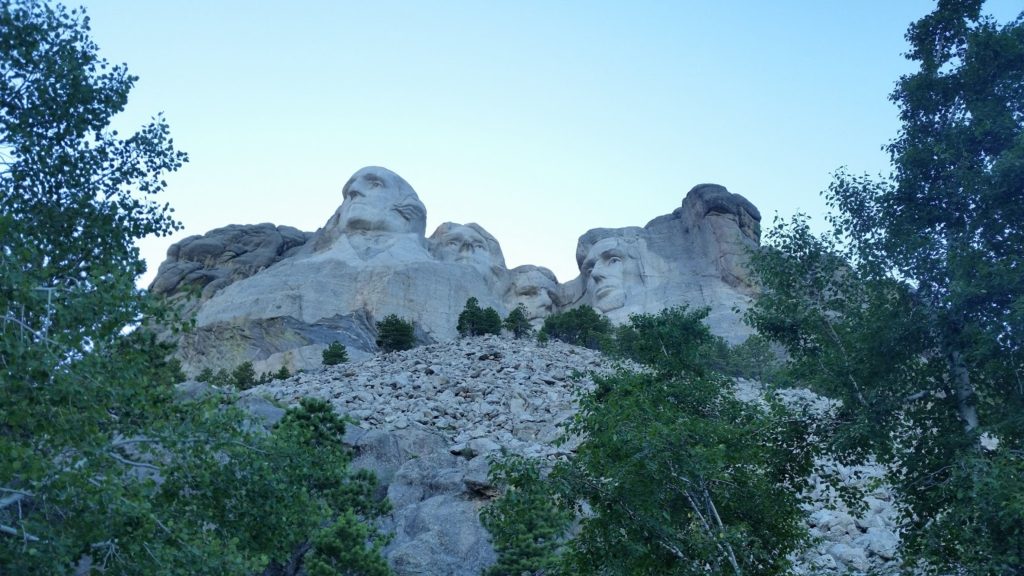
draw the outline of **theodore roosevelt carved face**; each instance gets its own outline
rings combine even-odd
[[[528,265],[512,269],[511,285],[508,300],[512,307],[523,304],[526,309],[527,319],[532,320],[546,317],[554,312],[556,304],[557,282],[556,278],[552,272],[545,268]]]
[[[417,233],[421,237],[425,234],[426,210],[409,184],[398,175],[384,168],[376,167],[367,167],[356,172],[343,188],[343,202],[338,211],[339,220],[338,224],[343,232],[359,232]]]

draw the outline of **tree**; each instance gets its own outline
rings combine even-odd
[[[232,377],[234,386],[241,390],[245,390],[254,386],[257,384],[257,380],[254,368],[252,362],[247,361],[238,365],[232,372]]]
[[[499,335],[502,327],[502,321],[497,311],[489,307],[481,310],[478,300],[474,297],[470,297],[467,301],[463,310],[460,314],[458,319],[457,330],[461,336],[477,336],[487,334]]]
[[[519,304],[516,308],[511,311],[502,323],[503,327],[511,332],[516,339],[521,338],[531,332],[532,328],[528,319],[525,305]]]
[[[333,341],[322,353],[322,365],[335,365],[346,362],[349,360],[346,347],[337,341]]]
[[[123,66],[111,66],[99,57],[84,14],[36,1],[0,0],[0,574],[68,574],[79,568],[121,574],[185,573],[251,574],[275,564],[300,566],[306,555],[328,553],[308,543],[347,509],[363,520],[381,511],[372,498],[373,479],[347,470],[347,451],[340,442],[341,423],[326,405],[305,405],[292,412],[270,433],[215,396],[196,402],[182,402],[173,384],[183,379],[169,347],[136,326],[161,309],[134,285],[144,266],[133,241],[149,234],[165,235],[178,228],[168,208],[151,197],[164,189],[163,175],[180,167],[187,157],[174,149],[166,123],[159,118],[126,138],[109,129],[110,118],[123,109],[135,80]],[[334,433],[325,436],[315,425],[325,422]],[[366,548],[366,539],[345,544]],[[331,470],[318,467],[328,458]]]
[[[815,238],[802,217],[780,227],[770,236],[773,247],[754,259],[754,267],[767,289],[750,316],[759,331],[785,346],[791,357],[787,370],[796,378],[844,400],[833,445],[847,458],[870,451],[892,465],[891,479],[906,505],[904,551],[908,564],[921,560],[932,573],[1017,574],[1024,554],[1024,513],[1017,495],[1024,493],[1024,391],[1021,387],[1024,322],[1024,160],[1024,16],[1004,26],[980,15],[981,0],[940,1],[936,10],[911,26],[907,35],[918,70],[901,78],[891,98],[900,107],[901,131],[887,149],[894,165],[891,178],[882,182],[840,171],[827,192],[834,234]]]
[[[581,501],[588,511],[573,540],[564,543],[556,574],[784,574],[790,565],[787,557],[807,538],[797,494],[804,488],[811,465],[810,441],[816,432],[811,418],[788,412],[774,402],[765,408],[736,400],[728,381],[705,365],[701,356],[691,351],[709,349],[716,341],[702,322],[705,312],[676,309],[656,315],[632,316],[628,332],[629,344],[618,349],[630,359],[648,365],[643,373],[625,372],[595,379],[596,388],[581,398],[579,413],[566,427],[567,435],[583,439],[571,459],[556,463],[545,481],[536,470],[512,459],[499,468],[500,479],[516,488],[498,500],[485,517],[499,552],[499,565],[534,570],[551,564],[551,557],[562,543],[564,523],[550,509],[553,504],[569,515],[578,511]]]
[[[518,576],[522,574],[553,574],[557,571],[560,553],[573,517],[571,507],[561,502],[544,481],[539,462],[520,456],[492,459],[490,470],[490,480],[503,488],[504,494],[480,511],[481,524],[492,534],[498,561],[484,572],[484,576]]]
[[[406,350],[413,348],[415,344],[415,338],[414,327],[412,323],[401,318],[394,314],[390,314],[381,321],[376,323],[378,333],[376,344],[382,351],[387,352]]]
[[[557,339],[569,344],[595,349],[599,349],[607,343],[612,333],[612,326],[608,318],[603,316],[590,306],[584,305],[567,311],[550,315],[544,321],[541,332],[551,338]]]

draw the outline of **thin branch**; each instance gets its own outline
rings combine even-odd
[[[153,470],[154,471],[160,471],[160,468],[156,466],[151,464],[132,461],[121,457],[114,453],[108,451],[107,455],[117,461],[121,463],[129,466]]]
[[[720,530],[724,533],[725,528],[714,504],[713,500],[705,487],[703,489],[703,493],[709,508]],[[737,575],[742,574],[732,548],[730,544],[726,541],[725,546],[727,550],[730,561]]]
[[[0,509],[3,509],[14,504],[15,504],[28,497],[25,493],[17,493],[10,496],[0,499]]]
[[[10,526],[0,524],[0,533],[23,538],[27,541],[34,542],[40,541],[40,538],[24,531],[20,531]]]

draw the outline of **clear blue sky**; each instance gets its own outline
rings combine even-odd
[[[747,197],[761,209],[765,222],[803,210],[820,219],[825,207],[820,195],[838,166],[875,174],[889,170],[882,148],[898,131],[896,108],[886,99],[899,75],[911,71],[903,35],[909,23],[931,10],[934,3],[922,0],[796,1],[484,1],[464,2],[318,1],[314,2],[86,0],[100,54],[141,77],[117,126],[127,130],[164,111],[177,145],[191,155],[191,162],[170,178],[166,195],[186,229],[172,238],[150,239],[139,244],[150,265],[149,282],[171,241],[230,223],[275,222],[314,231],[340,205],[343,182],[362,165],[383,165],[402,175],[417,191],[428,210],[428,234],[443,221],[478,222],[500,240],[509,267],[529,263],[550,267],[563,282],[576,276],[575,242],[588,228],[639,225],[673,210],[693,185],[713,181]],[[1023,9],[1020,0],[989,1],[985,9],[1005,22]]]

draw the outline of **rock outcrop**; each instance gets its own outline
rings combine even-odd
[[[750,334],[734,310],[745,308],[754,292],[745,269],[747,251],[758,247],[760,214],[751,203],[717,185],[699,185],[689,192],[674,212],[654,219],[643,228],[593,229],[581,236],[577,250],[580,276],[561,285],[548,269],[527,265],[508,270],[498,241],[478,224],[443,223],[429,238],[425,236],[426,208],[412,187],[400,176],[382,167],[360,169],[344,186],[342,203],[321,229],[310,234],[280,225],[230,226],[173,245],[150,290],[172,297],[195,322],[195,329],[181,337],[179,348],[184,370],[193,375],[203,368],[229,368],[251,360],[258,371],[273,371],[284,365],[292,370],[317,366],[324,346],[339,340],[358,359],[376,351],[376,322],[391,313],[413,322],[421,344],[454,339],[458,315],[470,296],[504,316],[520,303],[526,306],[531,321],[538,326],[547,315],[587,303],[617,322],[625,321],[630,313],[651,312],[681,304],[712,309],[708,321],[712,331],[735,343]]]
[[[498,491],[488,483],[488,455],[500,451],[549,460],[568,457],[578,440],[555,446],[562,424],[575,413],[575,393],[593,386],[590,376],[573,377],[573,373],[609,373],[615,365],[598,352],[554,342],[544,348],[531,341],[486,336],[451,341],[322,369],[265,384],[242,393],[244,399],[266,411],[264,396],[289,405],[308,395],[328,400],[340,412],[359,422],[346,435],[358,454],[354,464],[375,471],[394,510],[381,526],[395,537],[384,553],[398,575],[426,574],[477,575],[496,558],[485,529],[479,523],[478,512]],[[875,570],[894,573],[897,536],[896,513],[891,491],[878,481],[882,470],[876,465],[845,466],[821,461],[806,508],[808,530],[817,540],[797,561],[796,574],[852,574]],[[846,507],[819,475],[827,472],[838,476],[845,485],[863,488],[868,492],[865,510],[857,514]],[[806,391],[787,391],[781,400],[790,405],[810,406],[819,413],[826,413],[831,403]],[[746,401],[759,401],[762,392],[756,382],[740,381],[735,392]]]

